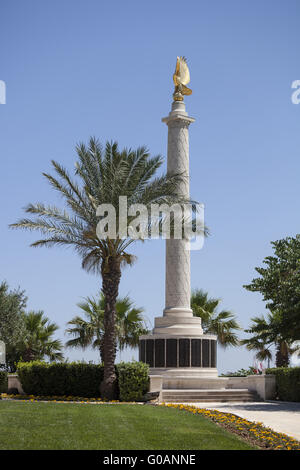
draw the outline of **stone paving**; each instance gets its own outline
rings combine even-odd
[[[235,414],[250,421],[262,422],[267,427],[269,427],[275,431],[286,434],[300,441],[300,403],[291,402],[269,401],[264,402],[224,403],[207,403],[203,402],[199,403],[189,403],[189,405],[199,407],[197,408],[215,409],[219,411]]]

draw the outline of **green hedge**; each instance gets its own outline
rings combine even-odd
[[[286,401],[300,402],[300,367],[296,367],[288,368],[283,367],[281,368],[270,368],[266,370],[266,374],[272,374],[276,376],[276,383],[277,397],[279,400]]]
[[[37,361],[19,363],[17,369],[17,373],[20,379],[24,392],[27,394],[47,396],[78,396],[90,398],[100,396],[99,386],[103,378],[103,366],[99,365],[80,363],[53,363],[49,364],[44,362]]]
[[[7,391],[8,384],[7,373],[6,371],[0,371],[0,393],[6,393]]]
[[[131,363],[121,363],[117,365],[118,375],[118,382],[120,394],[120,401],[140,401],[149,388],[149,366],[142,362],[133,362]]]
[[[99,365],[80,363],[48,363],[37,361],[18,363],[17,373],[20,379],[24,392],[28,394],[42,396],[73,396],[90,398],[95,397],[100,397],[99,387],[103,377],[104,370],[103,365]],[[142,398],[148,389],[148,367],[145,363],[134,362],[132,363],[122,363],[116,366],[117,383],[115,399],[119,399],[122,401],[135,401]]]

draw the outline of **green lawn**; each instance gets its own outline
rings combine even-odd
[[[140,449],[149,450],[159,449],[170,450],[227,449],[248,450],[253,448],[238,438],[201,416],[177,410],[160,407],[137,405],[109,405],[46,403],[7,401],[1,400],[0,405],[0,449],[86,449],[123,450],[127,449],[136,450]]]

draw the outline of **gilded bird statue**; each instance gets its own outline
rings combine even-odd
[[[185,57],[177,57],[175,73],[173,75],[173,79],[175,86],[175,90],[173,95],[174,101],[183,101],[183,95],[188,95],[192,94],[192,90],[185,86],[190,82],[190,75],[186,59]]]

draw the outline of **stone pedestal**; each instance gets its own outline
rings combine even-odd
[[[149,364],[151,375],[158,375],[163,377],[163,388],[192,388],[199,383],[199,379],[207,380],[217,377],[216,361],[217,345],[215,335],[203,335],[200,317],[194,317],[190,304],[191,289],[190,280],[190,258],[189,241],[185,239],[168,239],[166,244],[165,308],[162,317],[155,318],[153,334],[140,337],[140,360]],[[169,174],[180,174],[185,176],[177,189],[184,198],[189,199],[189,125],[195,120],[186,113],[184,101],[174,101],[169,116],[161,120],[168,125],[168,155],[167,170]]]

